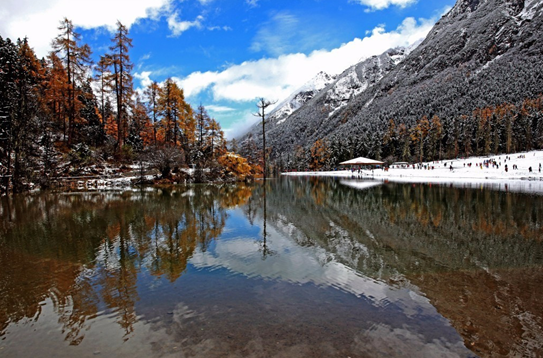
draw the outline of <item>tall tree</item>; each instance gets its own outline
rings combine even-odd
[[[105,137],[105,131],[101,117],[98,103],[91,86],[91,78],[88,78],[86,82],[82,85],[78,99],[81,103],[81,107],[79,115],[83,120],[85,126],[77,130],[76,132],[84,134],[80,141],[85,140],[89,144],[97,147],[103,144]],[[76,126],[80,126],[80,123],[76,123]]]
[[[310,150],[311,155],[310,170],[319,170],[324,167],[327,163],[330,155],[327,143],[325,141],[318,139],[313,145]]]
[[[196,131],[198,138],[197,137],[198,145],[198,150],[202,153],[204,152],[206,145],[205,140],[207,136],[210,120],[210,118],[204,106],[201,103],[198,107],[195,117],[196,121]]]
[[[208,136],[207,138],[208,144],[206,145],[209,149],[210,155],[212,159],[213,159],[226,153],[226,141],[224,137],[224,133],[221,128],[219,123],[213,118],[209,118],[209,122],[207,128]]]
[[[127,141],[136,152],[141,152],[144,146],[151,144],[153,140],[152,126],[148,116],[146,107],[138,94],[131,111],[132,113],[132,119],[130,122],[129,133]]]
[[[13,133],[17,95],[17,90],[16,81],[20,71],[18,67],[19,61],[19,55],[16,45],[9,39],[4,40],[0,35],[0,73],[0,175],[2,179],[2,191],[6,192],[9,188],[9,181],[12,175],[12,152],[14,144]]]
[[[409,161],[411,156],[410,145],[410,138],[409,131],[404,123],[401,123],[398,128],[398,137],[401,143],[401,147],[400,149],[401,151],[400,156],[401,160],[405,161]]]
[[[147,112],[152,121],[153,131],[153,143],[156,147],[157,143],[157,129],[159,117],[159,107],[158,100],[161,95],[162,89],[156,81],[153,81],[144,91],[144,95],[146,96],[147,102]]]
[[[389,156],[394,156],[396,147],[398,146],[397,132],[395,120],[391,118],[389,121],[388,128],[383,137],[383,155],[386,159]]]
[[[130,60],[128,52],[132,45],[132,39],[128,37],[129,33],[127,28],[118,20],[116,33],[112,40],[113,44],[110,48],[110,65],[113,70],[111,76],[111,81],[114,91],[116,102],[117,116],[116,120],[118,133],[117,137],[116,150],[119,150],[122,146],[127,135],[128,123],[128,110],[131,104],[131,100],[133,93],[133,79],[131,72],[133,65]]]
[[[419,163],[422,163],[424,156],[424,142],[428,134],[430,127],[430,123],[425,115],[424,117],[417,121],[416,126],[411,129],[411,138],[414,144],[418,144]]]
[[[65,17],[61,22],[58,28],[60,33],[53,41],[52,45],[55,52],[64,62],[67,73],[68,94],[67,98],[68,102],[68,145],[73,144],[75,133],[75,123],[79,118],[77,117],[81,104],[78,100],[78,86],[82,86],[91,63],[90,57],[91,51],[89,45],[79,45],[81,37],[79,33],[75,32],[73,23]]]
[[[431,142],[430,147],[431,153],[431,157],[428,159],[436,159],[436,150],[438,153],[438,159],[441,160],[442,154],[443,127],[440,118],[435,114],[431,119],[430,124]]]
[[[266,136],[265,127],[266,113],[266,109],[270,106],[274,104],[274,102],[267,101],[262,97],[257,104],[258,112],[254,115],[261,118],[262,128],[262,135],[263,145],[262,149],[263,167],[263,174],[264,180],[266,177],[267,170],[266,165]]]
[[[497,106],[496,109],[497,116],[500,121],[504,122],[505,126],[505,141],[504,139],[505,145],[505,153],[511,153],[513,149],[513,128],[516,117],[515,112],[516,108],[513,104],[504,103],[504,104]]]
[[[186,152],[188,148],[188,145],[195,141],[195,122],[192,110],[189,104],[185,101],[182,89],[178,87],[177,83],[169,77],[164,83],[162,91],[158,100],[158,108],[164,122],[165,137],[165,141],[176,146],[182,146]]]
[[[101,56],[95,68],[94,67],[95,73],[94,79],[98,86],[98,92],[99,110],[102,128],[103,126],[104,130],[108,119],[107,112],[106,104],[108,97],[108,95],[112,88],[111,85],[111,80],[112,76],[109,69],[111,64],[111,59],[109,55]]]
[[[0,167],[4,181],[2,187],[6,192],[9,188],[9,179],[11,178],[13,192],[19,192],[24,190],[26,181],[31,178],[34,173],[34,165],[39,158],[38,145],[40,116],[44,116],[43,108],[40,99],[42,89],[44,73],[43,68],[25,39],[15,45],[9,39],[5,41],[0,36],[0,156]]]
[[[64,139],[65,142],[67,140],[68,116],[70,105],[68,100],[69,96],[70,87],[68,83],[68,74],[60,58],[53,52],[51,52],[48,57],[48,67],[46,73],[45,84],[43,96],[52,118],[58,129],[62,130]]]

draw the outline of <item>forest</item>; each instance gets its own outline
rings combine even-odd
[[[0,192],[22,192],[36,187],[49,189],[54,182],[62,178],[103,174],[107,165],[114,166],[121,172],[135,165],[155,173],[158,179],[173,183],[187,180],[188,167],[194,169],[193,174],[188,180],[198,182],[222,180],[242,180],[255,175],[259,169],[249,166],[244,158],[227,151],[227,143],[219,123],[209,116],[204,106],[193,109],[185,99],[183,90],[170,77],[162,83],[153,82],[142,91],[134,90],[130,50],[132,43],[128,29],[119,21],[108,52],[93,64],[91,48],[81,42],[81,37],[70,20],[64,19],[58,28],[58,36],[52,40],[52,50],[46,58],[38,59],[27,39],[13,41],[0,37]]]
[[[374,59],[363,59],[281,121],[269,123],[266,138],[270,151],[270,162],[275,161],[278,170],[324,170],[337,168],[340,162],[361,156],[379,159],[389,163],[396,161],[420,162],[462,157],[506,154],[543,148],[543,114],[542,107],[543,81],[541,1],[506,1],[502,0],[472,1],[457,1],[454,8],[440,19],[422,42],[398,62],[390,61],[390,53],[386,52]],[[248,156],[253,141],[259,148],[262,141],[259,131],[253,130],[240,143],[241,153]],[[342,78],[356,78],[346,84]],[[347,94],[337,101],[337,93]]]
[[[359,156],[364,156],[384,161],[389,164],[398,161],[404,161],[413,163],[473,156],[488,156],[494,154],[527,151],[543,148],[543,95],[535,98],[527,98],[518,105],[507,103],[475,109],[470,113],[442,120],[438,115],[424,116],[411,125],[400,119],[379,120],[385,125],[373,127],[368,124],[363,128],[351,128],[351,132],[343,136],[329,136],[315,141],[307,146],[297,145],[292,153],[273,152],[273,147],[267,149],[272,157],[270,170],[275,172],[317,170],[331,170],[339,167],[339,163]],[[250,155],[257,146],[256,141],[250,134],[241,149],[241,153],[247,156],[250,163],[258,159]]]

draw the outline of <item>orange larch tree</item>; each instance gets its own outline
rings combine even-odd
[[[111,54],[109,55],[110,61],[109,63],[112,69],[110,79],[115,96],[117,113],[116,112],[117,128],[118,132],[117,136],[116,151],[121,148],[127,135],[128,125],[128,110],[131,105],[131,100],[133,93],[133,78],[130,72],[133,67],[128,52],[132,45],[132,39],[128,37],[129,33],[127,28],[121,22],[117,22],[117,30],[112,40],[113,44],[110,48]]]
[[[52,44],[54,51],[64,62],[67,74],[67,86],[68,94],[67,98],[68,104],[68,145],[73,144],[77,118],[81,105],[78,99],[79,89],[86,79],[91,62],[90,58],[91,52],[89,45],[79,45],[81,37],[79,33],[75,32],[73,23],[65,17],[58,28],[60,34],[54,39]]]

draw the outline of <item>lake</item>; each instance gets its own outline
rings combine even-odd
[[[121,192],[39,193],[0,199],[0,357],[438,357],[543,357],[543,195],[478,185],[426,184],[403,184],[344,179],[299,177],[270,180],[252,185],[199,185]]]

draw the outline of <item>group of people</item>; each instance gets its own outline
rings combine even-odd
[[[464,169],[466,166],[470,168],[474,165],[475,167],[480,169],[487,168],[487,169],[491,167],[499,170],[502,166],[501,157],[498,157],[498,161],[495,159],[488,159],[481,162],[474,163],[463,163]],[[421,164],[423,163],[410,164],[406,163],[401,165],[401,169],[402,168],[410,168],[422,170],[434,170],[436,166],[429,164]],[[509,172],[509,167],[506,160],[511,160],[511,156],[505,156],[504,160],[503,165],[505,172]],[[518,170],[518,164],[512,164],[512,170]],[[454,170],[453,163],[452,160],[449,164],[450,171]],[[388,166],[382,166],[381,169],[388,172]],[[542,165],[543,164],[539,163],[539,173],[543,172],[542,171]],[[534,172],[531,166],[528,169],[530,173]],[[444,167],[447,168],[448,162],[444,161]],[[518,158],[525,158],[525,155],[519,155]],[[351,168],[352,173],[357,169]],[[360,173],[360,168],[358,168],[358,173]],[[400,167],[398,164],[396,168]],[[394,165],[391,167],[394,168]]]

